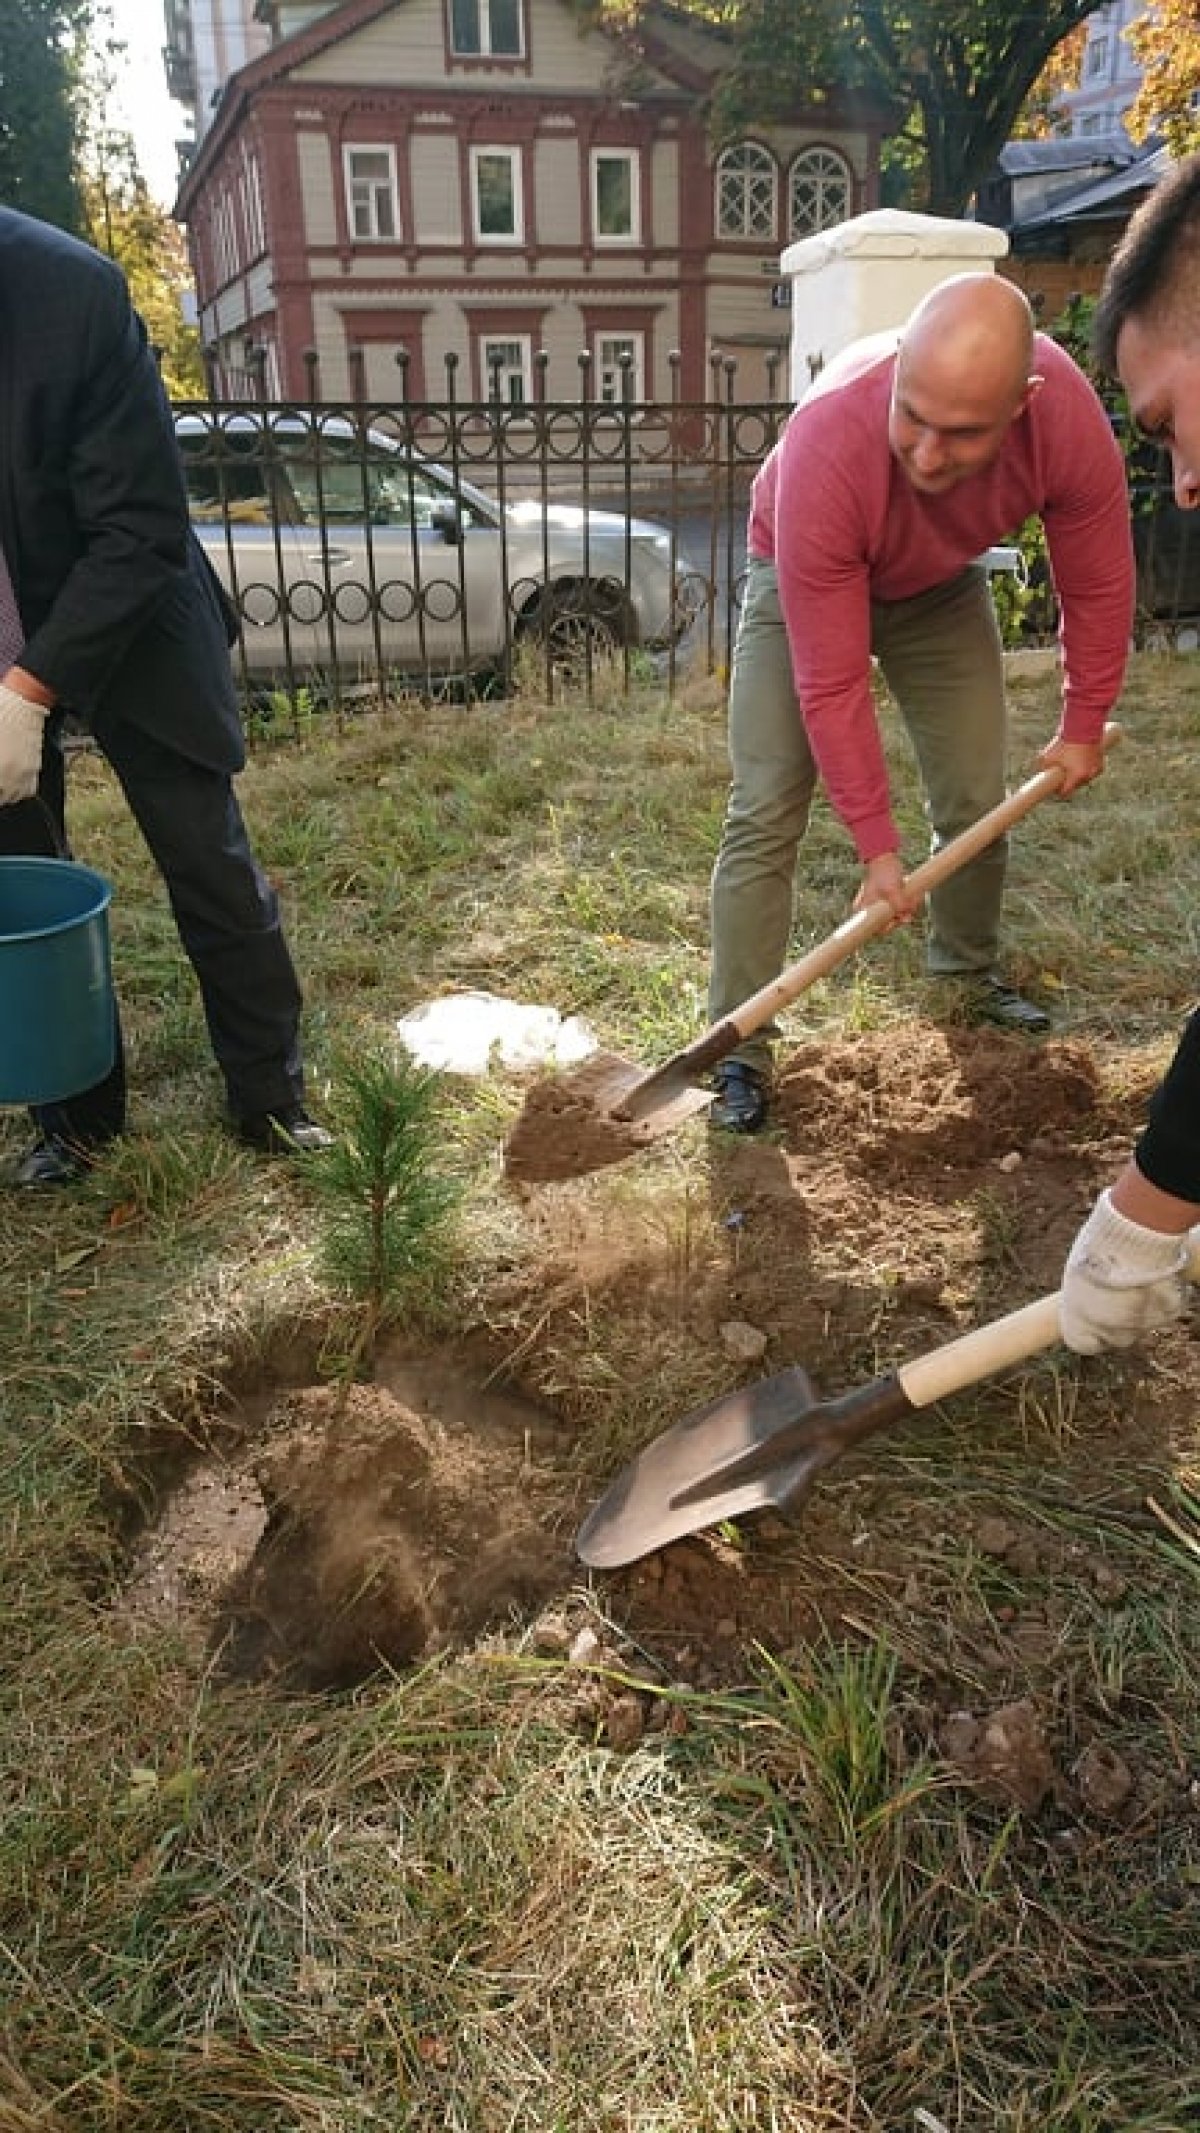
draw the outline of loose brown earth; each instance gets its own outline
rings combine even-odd
[[[247,1408],[238,1458],[193,1476],[146,1539],[124,1604],[203,1627],[233,1672],[334,1688],[495,1631],[628,1673],[634,1652],[647,1683],[714,1686],[743,1681],[752,1649],[786,1651],[829,1626],[903,1631],[905,1607],[936,1608],[951,1509],[922,1467],[937,1420],[916,1417],[883,1452],[869,1444],[824,1476],[795,1519],[770,1515],[692,1538],[598,1581],[590,1614],[571,1542],[596,1486],[581,1484],[581,1427],[552,1397],[563,1357],[584,1358],[596,1316],[618,1325],[652,1386],[658,1357],[692,1342],[723,1390],[802,1361],[831,1394],[1056,1287],[1073,1229],[1127,1148],[1150,1081],[1106,1094],[1084,1046],[913,1022],[847,1042],[803,1045],[783,1059],[769,1138],[743,1142],[714,1135],[709,1156],[710,1226],[694,1252],[578,1184],[505,1184],[536,1243],[537,1291],[516,1275],[486,1329],[433,1356],[399,1342],[380,1356],[373,1383],[262,1394]],[[946,1754],[983,1787],[1028,1809],[1068,1795],[1118,1815],[1136,1780],[1099,1753],[1068,1773],[1056,1767],[1029,1683],[1043,1667],[1051,1703],[1057,1608],[1081,1582],[1102,1604],[1120,1600],[1125,1582],[1097,1545],[1069,1539],[1070,1525],[998,1515],[982,1489],[965,1511],[976,1553],[994,1567],[998,1601],[985,1620],[946,1629],[945,1652],[920,1655],[936,1688],[928,1716]],[[1105,1493],[1105,1427],[1088,1424],[1085,1395],[1078,1442],[1037,1447],[1030,1461],[1048,1502],[1095,1501],[1098,1519],[1149,1521],[1140,1500]],[[663,1700],[596,1686],[594,1669],[580,1710],[617,1742],[663,1716]],[[1171,1387],[1145,1393],[1139,1429],[1169,1432]],[[547,1101],[541,1115],[576,1132],[577,1110]],[[1010,1421],[976,1448],[982,1466]]]

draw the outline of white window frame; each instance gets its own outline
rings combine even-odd
[[[631,374],[631,399],[635,404],[645,399],[645,337],[642,332],[615,329],[595,332],[593,349],[594,398],[615,406],[623,406],[622,371],[619,358],[621,352],[629,352],[633,358]]]
[[[470,180],[472,225],[475,242],[488,245],[514,245],[524,242],[524,216],[521,151],[511,145],[472,145],[470,152]],[[513,218],[513,229],[503,232],[483,231],[480,204],[479,175],[481,163],[490,158],[506,160],[510,168]]]
[[[825,145],[815,145],[798,151],[789,164],[787,197],[789,241],[796,241],[846,219],[853,203],[853,172],[848,159],[838,151]],[[798,177],[814,188],[817,211],[815,217],[799,221],[796,212],[796,190]],[[828,213],[829,196],[834,189],[840,194],[836,213]]]
[[[1106,31],[1092,37],[1086,48],[1084,74],[1085,79],[1107,78],[1109,71],[1110,40]]]
[[[501,383],[500,404],[507,409],[528,408],[532,400],[532,344],[529,335],[496,332],[480,334],[478,347],[481,378],[481,397],[491,402],[494,383],[494,368],[490,352],[497,349],[517,352],[517,361],[506,358],[501,367]],[[510,385],[515,378],[519,382],[520,394],[514,397]]]
[[[343,145],[343,167],[347,223],[353,241],[364,243],[396,243],[401,237],[401,220],[395,147],[387,143],[357,142]],[[368,157],[385,160],[387,177],[367,179],[355,174],[355,158]],[[389,232],[380,227],[379,206],[381,198],[387,198],[393,227]],[[365,229],[358,226],[358,206],[364,209]]]
[[[747,140],[729,145],[718,157],[715,172],[714,222],[717,235],[722,239],[774,243],[778,226],[778,169],[774,156],[758,142]],[[769,177],[769,216],[752,217],[750,207],[755,185]],[[740,207],[736,217],[726,214],[727,192],[731,180],[739,181]]]
[[[260,167],[257,155],[251,151],[244,151],[241,175],[242,205],[250,257],[259,257],[265,249],[265,227]]]
[[[641,230],[641,198],[640,193],[641,159],[637,149],[620,147],[592,148],[590,160],[590,198],[593,241],[599,246],[628,246],[639,243]],[[623,164],[629,175],[629,228],[618,232],[601,230],[600,222],[600,165],[606,162]]]
[[[517,26],[517,48],[513,50],[505,48],[497,49],[493,35],[492,18],[492,0],[474,0],[478,29],[478,44],[460,47],[455,41],[455,25],[453,0],[447,0],[448,14],[448,42],[451,55],[456,59],[485,57],[516,61],[524,58],[524,13],[523,0],[516,0]]]
[[[234,278],[238,270],[238,254],[236,222],[232,197],[229,191],[223,189],[215,198],[213,212],[213,232],[214,254],[219,282],[226,283]]]

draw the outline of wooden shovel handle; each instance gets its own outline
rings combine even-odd
[[[1010,1368],[1060,1340],[1060,1292],[1055,1292],[942,1346],[923,1357],[901,1367],[896,1375],[908,1400],[913,1408],[926,1408],[987,1377]],[[1200,1229],[1192,1231],[1186,1277],[1194,1283],[1200,1283]]]
[[[737,1033],[726,1049],[766,1024],[812,985],[831,972],[868,941],[889,928],[894,920],[892,906],[881,898],[848,917],[833,933],[732,1012],[721,1026]],[[1060,787],[1064,773],[1060,766],[1051,766],[1033,775],[1009,796],[905,876],[907,887],[923,897],[975,857]],[[1111,721],[1104,729],[1103,742],[1106,752],[1120,742],[1124,729]]]

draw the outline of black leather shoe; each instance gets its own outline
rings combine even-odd
[[[1028,1035],[1042,1035],[1052,1027],[1050,1017],[1043,1009],[1024,997],[1013,987],[994,977],[971,980],[969,996],[972,1019]]]
[[[711,1126],[744,1134],[758,1133],[766,1121],[769,1101],[767,1079],[764,1074],[742,1061],[734,1059],[724,1063],[714,1071],[713,1080],[716,1096],[709,1110],[708,1119]]]
[[[288,1105],[271,1112],[248,1115],[237,1121],[238,1138],[262,1154],[287,1156],[321,1153],[333,1146],[333,1136],[309,1116],[301,1105]]]
[[[41,1138],[17,1163],[11,1174],[11,1182],[18,1187],[35,1189],[66,1186],[77,1182],[84,1177],[91,1166],[86,1152],[55,1138]]]

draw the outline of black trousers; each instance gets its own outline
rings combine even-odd
[[[304,1101],[304,1081],[299,1042],[301,991],[283,931],[277,895],[253,855],[230,775],[190,761],[123,720],[97,729],[96,740],[114,771],[140,830],[162,876],[180,938],[198,980],[213,1052],[223,1076],[230,1113],[238,1119]],[[66,832],[64,762],[56,734],[49,731],[37,798],[0,809],[0,852],[11,855],[71,856]],[[39,1131],[85,1146],[96,1146],[123,1130],[127,1079],[118,1017],[115,1063],[106,1079],[85,1092],[33,1111]]]

